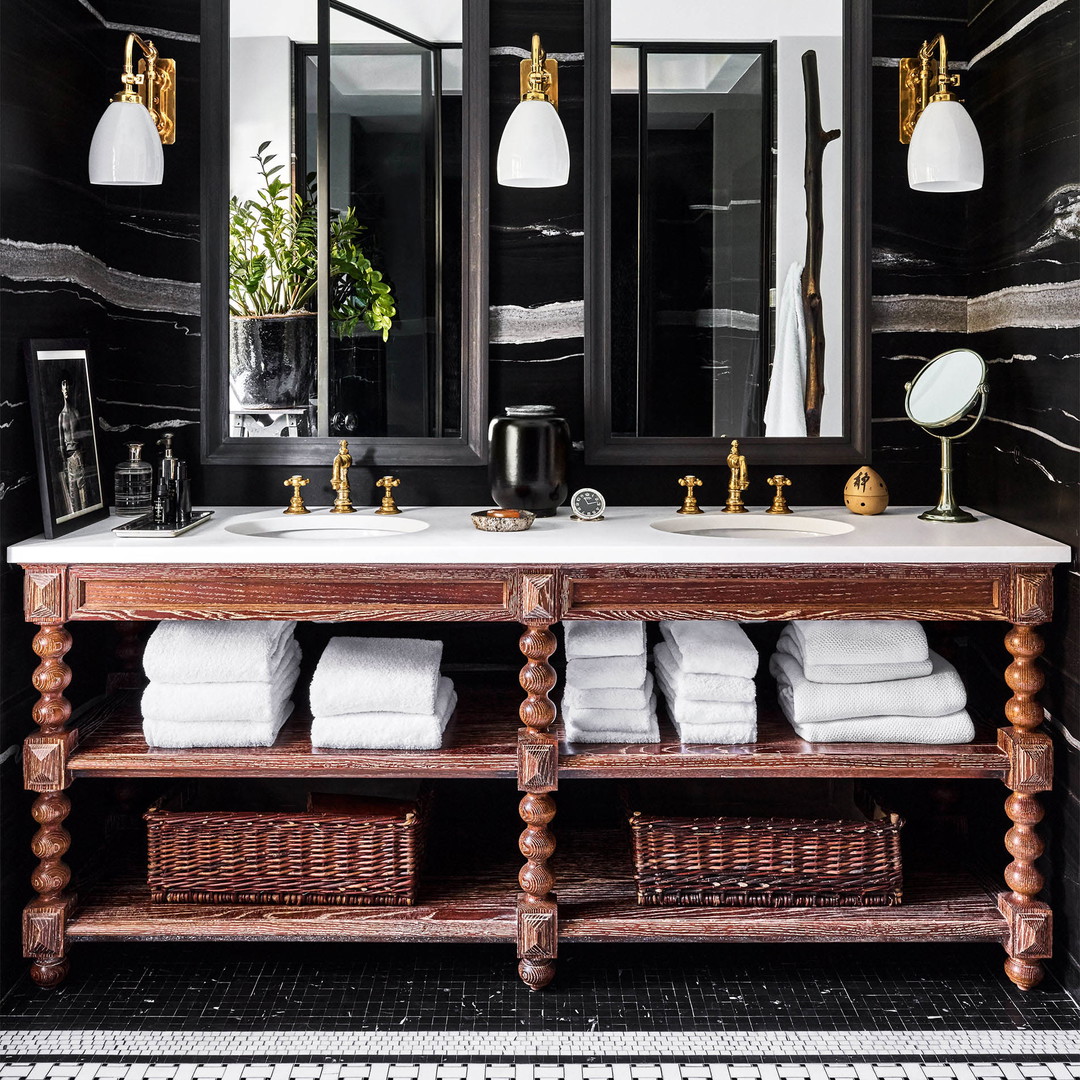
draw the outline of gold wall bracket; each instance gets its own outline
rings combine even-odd
[[[534,34],[532,38],[532,55],[530,59],[522,60],[520,66],[520,91],[522,100],[547,100],[558,110],[558,61],[546,57],[540,45],[539,35]]]
[[[929,42],[924,41],[917,56],[899,59],[899,141],[905,145],[909,143],[916,124],[922,112],[930,101],[956,100],[956,96],[949,89],[959,85],[960,75],[949,75],[947,71],[947,48],[944,36],[939,34]],[[934,49],[938,49],[938,57],[933,56]]]
[[[150,113],[163,144],[169,145],[175,143],[176,125],[176,65],[174,60],[160,57],[152,41],[144,40],[136,33],[129,33],[125,46],[125,66],[121,76],[122,90],[113,96],[113,101],[138,102],[144,105]],[[136,74],[133,59],[133,48],[137,44],[145,55],[138,62],[138,74]]]

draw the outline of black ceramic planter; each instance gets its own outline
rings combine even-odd
[[[315,396],[317,375],[317,316],[313,313],[293,316],[236,317],[230,319],[230,386],[235,406],[254,409],[306,407]]]
[[[552,516],[568,495],[566,476],[570,437],[567,421],[555,415],[553,406],[506,406],[507,416],[492,418],[489,431],[490,448],[489,473],[493,499],[499,507],[531,510],[539,517]]]

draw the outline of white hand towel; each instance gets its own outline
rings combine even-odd
[[[604,658],[591,658],[568,660],[566,667],[566,689],[601,689],[612,688],[639,689],[644,686],[647,669],[647,656],[643,651],[640,655]]]
[[[443,646],[441,641],[395,638],[337,637],[330,641],[319,660],[311,683],[310,704],[312,715],[319,717],[378,712],[414,713],[431,716],[436,710]]]
[[[276,713],[259,721],[226,721],[210,722],[186,720],[181,721],[144,719],[143,724],[144,739],[151,748],[236,747],[268,747],[273,745],[278,733],[293,710],[293,701],[286,700],[281,702]]]
[[[369,711],[329,716],[315,716],[311,728],[311,745],[315,748],[366,749],[439,749],[442,745],[445,730],[456,707],[458,698],[451,679],[441,677],[434,709],[431,714],[394,711]]]
[[[925,660],[897,663],[881,663],[870,666],[863,664],[833,664],[811,665],[805,663],[798,638],[789,625],[784,628],[777,642],[777,650],[795,658],[802,668],[805,678],[812,682],[836,684],[868,683],[917,678],[931,674],[934,666],[928,656]]]
[[[926,660],[929,652],[925,631],[918,622],[902,620],[824,620],[820,621],[794,621],[789,624],[799,643],[804,663],[815,666],[826,664],[867,665],[906,663]]]
[[[677,726],[696,726],[739,725],[741,730],[748,730],[753,725],[756,734],[757,709],[756,702],[728,701],[699,701],[681,698],[667,680],[662,669],[657,669],[656,678],[666,700],[668,713]]]
[[[929,656],[933,669],[930,675],[919,678],[853,685],[815,683],[806,679],[798,662],[789,655],[777,651],[770,660],[769,671],[777,678],[778,695],[788,718],[801,725],[883,715],[937,717],[953,714],[965,708],[967,701],[965,688],[954,666],[932,651]]]
[[[629,732],[624,730],[589,730],[580,728],[564,717],[564,738],[567,743],[588,743],[592,744],[607,743],[632,744],[636,745],[657,743],[660,741],[659,726],[654,712],[650,718],[648,726],[645,730]]]
[[[142,693],[141,710],[144,719],[169,723],[260,723],[276,713],[282,703],[291,698],[300,670],[300,648],[293,640],[294,652],[272,682],[254,682],[179,684],[150,682]]]
[[[640,688],[602,688],[592,689],[569,685],[565,688],[562,699],[562,708],[623,709],[640,709],[647,706],[653,691],[651,676],[647,675],[645,684]]]
[[[965,709],[948,715],[937,717],[917,717],[886,715],[821,722],[803,725],[791,724],[797,735],[808,742],[857,743],[959,744],[973,741],[975,734],[974,724]]]
[[[144,671],[151,681],[170,683],[190,683],[243,681],[248,682],[269,681],[275,673],[296,625],[295,621],[182,621],[161,621],[149,638],[143,656]]]
[[[684,700],[753,702],[756,698],[756,686],[752,679],[736,676],[687,672],[682,671],[675,662],[670,645],[666,642],[660,642],[655,647],[653,653],[656,669],[661,671],[677,696]]]
[[[563,623],[565,643],[565,655],[567,659],[625,656],[635,656],[646,651],[644,622],[594,621],[568,621]]]
[[[660,623],[661,633],[671,647],[672,655],[681,671],[694,673],[732,675],[752,679],[758,668],[758,653],[740,625],[734,621],[665,620]]]
[[[753,743],[757,741],[757,721],[721,721],[714,723],[702,723],[682,724],[673,718],[673,722],[680,741],[685,744],[738,744]]]
[[[645,686],[651,693],[646,705],[635,709],[578,708],[564,706],[562,712],[564,719],[576,729],[583,730],[593,730],[637,732],[648,731],[656,715],[656,697],[652,690],[652,679],[650,675]]]
[[[807,364],[807,340],[801,281],[803,265],[796,260],[790,266],[782,287],[776,321],[776,342],[764,413],[765,433],[767,437],[806,437],[805,402],[805,376]]]

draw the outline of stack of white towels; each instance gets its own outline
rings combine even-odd
[[[300,669],[300,648],[293,635],[296,623],[292,621],[184,621],[162,621],[150,636],[143,657],[144,669],[150,681],[142,696],[143,733],[149,746],[162,748],[270,746],[293,709],[292,695]]]
[[[311,741],[312,747],[358,749],[436,749],[442,746],[445,729],[458,702],[452,680],[441,675],[442,641],[389,638],[337,637],[330,640],[319,661],[310,686],[310,705],[312,714]]]
[[[659,624],[664,640],[653,649],[656,680],[666,700],[668,711],[682,743],[749,743],[757,740],[756,688],[753,679],[759,664],[758,652],[740,625],[733,621],[667,620]]]
[[[644,622],[598,621],[570,621],[564,623],[566,675],[562,706],[565,737],[570,742],[597,743],[657,743],[659,738],[653,677],[647,670],[647,649]]]
[[[974,725],[966,709],[966,690],[954,667],[928,647],[925,631],[919,623],[906,620],[794,621],[782,631],[769,671],[776,677],[780,707],[800,738],[812,742],[889,742],[945,744],[969,742],[974,738]]]

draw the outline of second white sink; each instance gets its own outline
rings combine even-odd
[[[225,525],[225,530],[239,535],[281,540],[304,541],[329,541],[340,542],[363,539],[391,538],[422,531],[429,527],[427,522],[407,516],[379,516],[355,514],[331,514],[327,511],[314,511],[308,515],[291,515],[279,514],[273,517],[262,516],[234,521]]]
[[[854,530],[853,524],[828,519],[803,516],[796,513],[789,515],[770,515],[750,513],[742,515],[711,512],[706,514],[669,517],[651,523],[652,528],[662,531],[709,539],[754,540],[781,542],[839,535]]]

